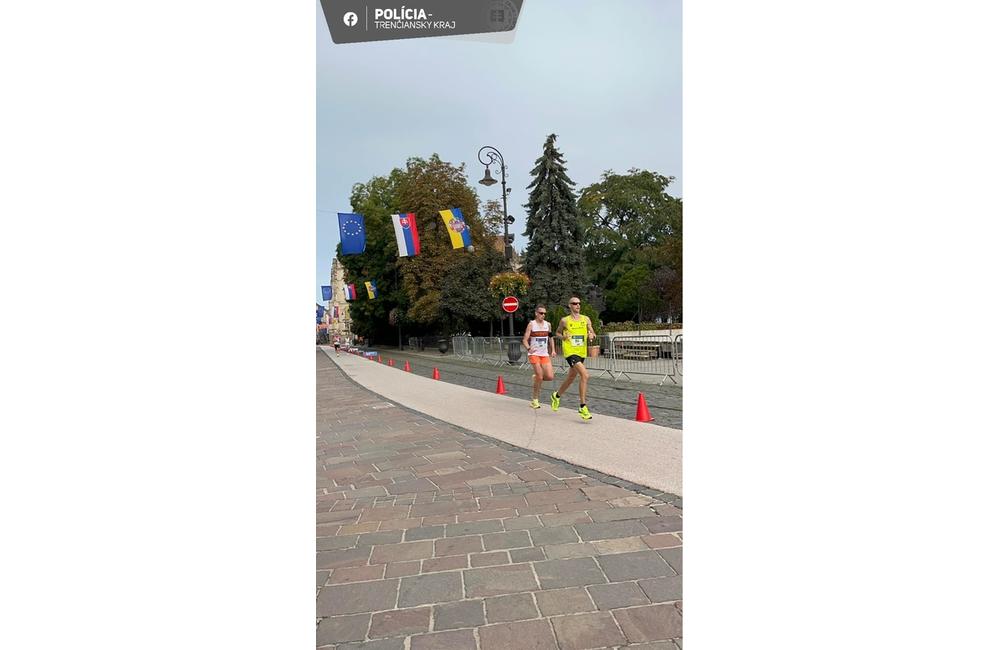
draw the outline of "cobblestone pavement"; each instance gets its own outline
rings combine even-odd
[[[682,521],[680,499],[474,434],[393,404],[351,382],[321,351],[317,355],[317,647],[376,650],[480,649],[485,650],[573,650],[628,647],[663,650],[681,649],[682,607],[681,593]]]
[[[635,419],[638,392],[643,392],[650,413],[656,420],[650,424],[682,429],[682,387],[668,384],[659,387],[655,384],[631,382],[626,380],[614,381],[593,371],[588,386],[588,406],[592,412],[630,419]],[[509,365],[491,366],[459,359],[451,355],[432,356],[383,348],[370,348],[381,352],[384,362],[393,357],[401,366],[404,360],[409,360],[413,372],[430,378],[434,367],[438,367],[442,375],[440,380],[494,393],[498,374],[503,376],[507,394],[514,398],[527,400],[531,398],[532,370]],[[565,373],[556,373],[555,381],[543,383],[541,394],[543,404],[548,404],[548,396],[565,378]],[[578,384],[574,383],[563,402],[576,408],[578,404]]]

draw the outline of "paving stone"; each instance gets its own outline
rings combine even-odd
[[[681,648],[680,643],[680,639],[676,639],[669,641],[662,641],[640,644],[630,644],[626,647],[630,650],[677,650]]]
[[[510,560],[507,551],[493,551],[495,552],[472,554],[469,557],[469,563],[472,568],[509,564]]]
[[[435,605],[433,618],[435,631],[462,628],[483,626],[486,621],[484,613],[484,602],[481,598],[439,605]]]
[[[612,611],[626,637],[632,643],[678,638],[682,635],[682,620],[681,615],[677,608],[667,604],[654,605]]]
[[[552,625],[561,650],[580,650],[616,646],[626,642],[613,617],[610,612],[589,613],[555,617],[551,619]]]
[[[491,623],[515,621],[537,618],[539,614],[534,601],[530,593],[521,593],[490,598],[485,599],[486,618]]]
[[[430,539],[421,541],[375,546],[372,553],[370,562],[382,564],[386,563],[429,558],[433,556],[434,544]]]
[[[504,566],[470,569],[463,572],[467,597],[477,597],[492,596],[533,590],[539,588],[530,564],[517,564]]]
[[[586,496],[578,489],[557,490],[547,490],[526,494],[524,498],[529,506],[534,506],[582,501],[586,500]]]
[[[481,650],[557,650],[556,642],[551,628],[546,620],[532,620],[528,621],[488,625],[478,629]]]
[[[603,610],[608,610],[639,605],[648,605],[650,601],[645,592],[634,582],[621,582],[604,585],[594,585],[587,588],[598,609]]]
[[[324,513],[317,513],[316,518],[317,524],[327,524],[334,523],[343,524],[356,523],[358,519],[363,513],[359,510],[341,510]]]
[[[445,528],[445,537],[451,537],[466,536],[479,534],[500,532],[503,531],[503,523],[499,520],[485,520],[448,524]]]
[[[652,549],[680,547],[683,543],[675,534],[667,533],[660,533],[655,535],[643,536],[642,539],[647,546]]]
[[[617,538],[642,536],[648,534],[648,529],[638,519],[589,524],[585,523],[573,525],[582,541],[588,541]]]
[[[406,607],[434,603],[439,603],[463,599],[461,571],[452,571],[401,578],[399,593],[398,607]]]
[[[431,607],[420,607],[411,609],[396,609],[372,614],[370,631],[368,636],[373,639],[386,637],[405,636],[411,634],[428,632],[430,628],[431,612]]]
[[[683,531],[683,525],[682,517],[657,517],[653,518],[646,518],[641,520],[651,534]]]
[[[513,549],[509,551],[511,562],[516,563],[542,560],[546,559],[542,549],[538,547],[533,547],[531,548]]]
[[[325,584],[331,573],[331,571],[317,571],[317,581],[316,586],[319,587],[323,586]]]
[[[398,562],[390,563],[386,565],[385,578],[392,578],[420,574],[421,561],[417,560],[416,561]]]
[[[427,573],[469,568],[469,560],[467,555],[455,555],[423,560],[421,567],[421,573]]]
[[[376,532],[379,528],[381,522],[367,522],[362,524],[351,524],[342,526],[337,532],[337,536],[350,535],[355,535],[363,533]]]
[[[462,650],[466,649],[473,650],[477,648],[475,637],[471,629],[431,633],[410,637],[410,650]]]
[[[607,502],[615,508],[646,506],[653,502],[653,497],[642,495],[636,495],[633,496],[614,499]]]
[[[599,552],[595,547],[593,543],[586,542],[580,543],[547,545],[542,547],[546,559],[563,559],[585,557],[591,557],[597,555]]]
[[[418,517],[419,518],[410,518],[387,520],[379,522],[379,531],[381,532],[385,531],[406,530],[412,528],[420,527],[422,524],[422,519]]]
[[[524,507],[528,504],[523,496],[515,495],[507,496],[483,497],[479,499],[479,506],[481,510],[488,510],[514,508],[519,508]]]
[[[587,591],[582,587],[572,587],[572,588],[536,591],[534,595],[540,611],[543,616],[552,616],[575,613],[594,611],[595,607]]]
[[[477,507],[474,502],[460,501],[444,501],[440,502],[417,504],[410,506],[410,517],[420,517],[454,515],[476,511]]]
[[[384,578],[385,565],[369,565],[353,567],[344,567],[336,569],[329,578],[329,584],[339,584],[364,581],[378,580]]]
[[[656,552],[670,565],[677,574],[682,574],[682,548],[674,548],[670,549],[661,549]]]
[[[552,527],[557,526],[567,526],[582,523],[592,523],[589,515],[585,512],[573,512],[562,514],[543,514],[539,518],[544,526]]]
[[[600,486],[587,487],[580,489],[589,499],[595,501],[608,501],[625,497],[635,496],[633,492],[615,486],[607,485],[598,485]]]
[[[513,531],[511,532],[506,532],[486,534],[482,535],[484,549],[488,551],[505,549],[529,547],[532,546],[531,540],[527,531]]]
[[[395,495],[424,492],[436,492],[439,488],[430,481],[425,478],[420,478],[412,481],[404,481],[387,485],[386,489],[389,494]]]
[[[434,541],[434,556],[436,557],[452,555],[465,554],[484,551],[481,536],[470,536],[440,539]]]
[[[341,536],[317,538],[316,549],[319,551],[354,548],[357,545],[358,535],[348,535],[341,537]]]
[[[649,550],[648,546],[641,537],[626,537],[604,540],[596,540],[592,543],[600,554],[613,554]]]
[[[396,519],[402,519],[407,517],[410,506],[388,506],[390,507],[373,508],[365,510],[362,514],[358,523]],[[377,488],[383,492],[384,488]]]
[[[370,553],[369,548],[359,548],[357,549],[352,549],[322,552],[317,552],[317,569],[334,569],[342,567],[358,566],[367,564]]]
[[[385,639],[373,641],[344,644],[337,645],[335,650],[404,650],[405,638],[396,638],[394,639]]]
[[[590,511],[590,517],[596,523],[625,520],[649,518],[654,514],[652,510],[647,507],[631,507],[617,508]]]
[[[496,509],[486,511],[466,512],[457,515],[457,522],[467,522],[487,520],[498,519],[504,519],[516,517],[517,512],[513,509]]]
[[[612,506],[606,502],[596,501],[578,501],[580,502],[560,503],[556,505],[560,513],[567,513],[581,511],[594,511],[610,509]]]
[[[405,530],[403,538],[406,542],[432,539],[444,537],[445,533],[445,525],[423,527],[425,526],[410,528]]]
[[[509,531],[518,530],[523,530],[539,528],[542,526],[538,516],[534,515],[528,515],[530,516],[516,517],[503,520],[502,523],[504,528]]]
[[[678,601],[682,600],[682,577],[678,575],[642,580],[638,581],[638,585],[653,603],[663,602]]]
[[[398,580],[381,580],[377,581],[323,587],[317,599],[316,614],[321,617],[377,611],[388,609],[395,607]]]
[[[597,561],[609,579],[616,582],[627,580],[673,575],[673,571],[660,555],[653,550],[598,556]]]
[[[403,531],[379,531],[381,532],[366,533],[359,536],[358,542],[358,546],[372,546],[394,544],[402,542]]]
[[[562,560],[551,560],[534,562],[533,565],[542,589],[551,589],[555,588],[607,583],[608,581],[593,558],[578,558]]]
[[[357,641],[365,639],[369,624],[370,614],[364,613],[354,615],[326,618],[321,620],[317,629],[317,646],[330,645],[350,641]]]
[[[543,527],[529,531],[532,543],[534,546],[576,543],[579,541],[576,531],[572,526],[557,526],[555,527]]]

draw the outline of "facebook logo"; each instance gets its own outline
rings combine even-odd
[[[350,27],[354,26],[358,21],[358,17],[356,13],[352,12],[346,12],[343,19],[345,24]]]

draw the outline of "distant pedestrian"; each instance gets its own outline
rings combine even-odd
[[[570,367],[565,380],[556,392],[552,393],[551,400],[552,411],[557,411],[559,407],[561,394],[568,390],[575,378],[580,377],[579,389],[580,401],[579,415],[586,421],[592,418],[586,403],[586,392],[589,375],[584,363],[587,353],[587,341],[596,339],[596,335],[589,317],[580,314],[581,303],[579,297],[573,296],[569,302],[570,314],[561,320],[554,336],[561,339],[563,354]]]
[[[339,351],[340,353],[340,345],[341,345],[339,332],[338,334],[335,334],[333,343],[335,348],[336,356],[340,356]]]
[[[554,375],[551,358],[555,353],[554,341],[551,337],[551,325],[545,318],[547,311],[545,305],[536,305],[535,318],[527,325],[522,341],[522,345],[528,352],[528,360],[532,365],[534,373],[531,407],[535,409],[540,408],[539,399],[542,382],[552,380]]]

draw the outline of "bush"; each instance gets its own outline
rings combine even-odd
[[[620,322],[609,323],[604,326],[604,333],[632,331],[638,331],[640,326],[631,321]],[[664,330],[683,329],[682,323],[666,323],[642,322],[641,327],[642,331],[651,330]]]

